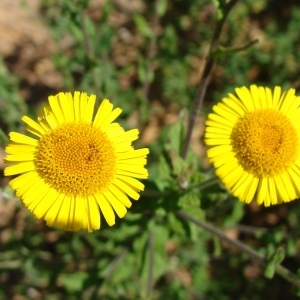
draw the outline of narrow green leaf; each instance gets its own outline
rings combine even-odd
[[[84,272],[77,272],[73,274],[62,274],[59,276],[59,280],[64,287],[70,292],[73,292],[82,290],[82,289],[84,282],[88,276],[88,274]]]
[[[265,268],[264,273],[265,276],[270,279],[274,277],[276,265],[280,264],[283,260],[285,256],[285,250],[281,247],[280,247],[276,249],[276,250],[271,256]]]
[[[159,0],[154,4],[156,4],[155,7],[157,15],[160,17],[164,16],[167,10],[167,4],[168,4],[167,0]]]
[[[152,30],[149,25],[147,21],[142,15],[138,14],[137,13],[134,17],[134,21],[139,31],[144,37],[149,38],[152,36]]]
[[[3,144],[3,145],[8,143],[9,139],[6,134],[5,134],[1,128],[0,129],[0,143]]]

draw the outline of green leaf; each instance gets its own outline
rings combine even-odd
[[[3,132],[1,128],[0,129],[0,143],[3,144],[3,145],[8,143],[9,139],[5,133]]]
[[[281,247],[280,247],[276,249],[276,250],[271,256],[265,268],[264,273],[265,276],[270,279],[274,276],[276,268],[276,265],[280,264],[283,260],[285,256],[285,250]]]
[[[160,17],[164,16],[167,10],[167,4],[168,4],[167,0],[159,0],[155,2],[155,9],[158,16]]]
[[[150,68],[149,67],[146,62],[144,58],[140,57],[139,56],[138,62],[139,60],[138,67],[138,77],[142,84],[143,83],[151,83],[154,79],[154,71]]]
[[[192,190],[190,191],[179,198],[179,200],[178,205],[182,208],[186,209],[193,208],[191,209],[198,208],[200,209],[200,200],[199,193],[196,192],[198,191]]]
[[[176,217],[173,212],[170,212],[167,216],[168,224],[171,230],[180,234],[184,234],[186,233],[185,226],[186,228],[184,221],[181,219]]]
[[[139,31],[143,36],[147,38],[151,38],[152,36],[152,30],[148,24],[147,20],[141,15],[140,14],[136,14],[134,17],[134,21]]]
[[[217,17],[217,20],[219,20],[223,17],[223,13],[221,9],[220,8],[220,1],[218,0],[212,0],[213,3],[217,10],[217,15],[216,13]]]
[[[169,128],[168,136],[169,138],[169,144],[167,148],[169,149],[173,149],[175,152],[179,154],[181,149],[181,145],[183,140],[184,129],[183,126],[182,121],[180,118],[176,123],[172,124]]]
[[[152,241],[153,253],[150,253],[149,239],[147,239],[147,243],[145,249],[144,248],[145,254],[145,258],[143,267],[141,275],[141,293],[142,297],[145,297],[146,293],[147,286],[149,281],[149,277],[150,271],[149,269],[151,266],[152,270],[153,282],[157,281],[165,272],[168,266],[167,262],[166,251],[165,246],[169,236],[169,230],[164,226],[159,225],[154,223],[154,221],[149,223],[149,227],[151,228],[149,232],[148,237],[151,235]],[[152,255],[152,264],[150,267],[150,259],[150,255]]]
[[[192,190],[180,198],[178,204],[186,213],[196,218],[201,220],[205,219],[205,214],[203,210],[201,209],[200,204],[200,198],[198,193],[194,190]],[[191,222],[187,222],[188,228],[188,234],[191,240],[196,241],[198,237],[198,235],[199,229],[197,225]]]
[[[224,224],[225,228],[227,226],[231,226],[236,224],[243,218],[244,214],[245,205],[241,202],[235,201],[235,203],[233,206],[231,213],[227,216],[225,216]]]
[[[214,6],[216,7],[217,11],[217,20],[219,20],[223,17],[225,8],[226,8],[227,3],[226,0],[212,0]]]
[[[83,285],[85,280],[87,279],[88,275],[86,272],[75,272],[77,273],[69,274],[62,274],[59,276],[59,280],[62,285],[70,292],[74,292],[82,290]]]
[[[174,186],[174,180],[171,175],[170,165],[168,163],[166,159],[162,154],[159,159],[159,162],[157,166],[157,175],[155,179],[154,177],[154,181],[160,191],[163,191],[169,187],[170,188],[173,184]]]

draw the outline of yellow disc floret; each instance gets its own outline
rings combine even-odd
[[[115,151],[113,145],[108,138],[107,134],[87,123],[71,123],[66,123],[44,135],[39,141],[35,157],[36,170],[46,183],[60,192],[70,196],[88,196],[103,191],[106,187],[110,185],[116,172],[116,160]]]
[[[231,138],[233,150],[241,166],[247,171],[257,177],[270,177],[278,174],[294,163],[297,157],[298,149],[298,137],[296,129],[293,123],[282,112],[272,109],[262,109],[246,113],[243,117],[238,120],[232,131]]]

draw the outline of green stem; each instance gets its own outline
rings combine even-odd
[[[211,74],[215,64],[217,58],[212,54],[218,49],[219,41],[223,26],[229,13],[233,7],[239,0],[231,0],[227,5],[222,18],[217,22],[216,27],[214,31],[206,61],[197,94],[193,109],[192,110],[190,119],[188,125],[186,138],[183,145],[181,156],[184,160],[186,158],[191,140],[192,135],[197,119],[198,114],[202,106],[204,98],[206,94],[207,87],[209,83]]]
[[[185,194],[191,190],[195,188],[199,188],[202,189],[210,186],[214,184],[219,182],[219,178],[215,176],[205,180],[198,183],[196,183],[190,186],[186,189],[184,189],[176,191],[171,190],[171,191],[162,192],[155,190],[146,189],[142,194],[144,197],[155,198],[159,198],[169,196],[173,194],[181,195]]]
[[[189,186],[185,191],[189,191],[195,188],[199,188],[201,189],[206,188],[219,182],[221,180],[216,176],[215,175],[212,177],[207,179],[194,184]]]
[[[129,251],[128,247],[124,248],[120,254],[112,261],[110,265],[106,271],[104,275],[104,278],[107,279],[111,277],[117,269],[120,264],[122,263]]]
[[[154,253],[153,238],[153,234],[154,234],[153,230],[151,230],[149,231],[148,240],[148,245],[149,261],[148,278],[147,289],[146,293],[147,297],[151,297],[149,296],[151,295],[154,283],[153,273],[154,263]]]
[[[81,24],[84,40],[84,47],[87,57],[90,61],[94,61],[95,59],[93,52],[93,51],[86,25],[86,12],[84,11],[81,12],[80,19]],[[98,75],[94,67],[93,67],[91,71],[92,73],[92,77],[95,90],[98,100],[101,96],[101,90],[100,88]]]
[[[0,143],[4,145],[8,143],[9,141],[9,140],[8,136],[4,133],[2,129],[0,127]]]
[[[152,33],[150,41],[146,58],[146,79],[143,85],[143,98],[144,100],[148,99],[151,82],[149,75],[152,70],[152,61],[156,54],[157,48],[157,30],[159,26],[160,20],[159,16],[156,10],[155,8],[152,23]],[[156,3],[153,5],[155,6],[158,4]],[[160,1],[161,0],[156,0],[156,2]]]
[[[185,220],[190,221],[209,232],[239,249],[248,254],[252,259],[264,264],[268,263],[266,257],[256,251],[238,240],[232,239],[224,234],[222,231],[212,226],[193,217],[189,215],[182,211],[176,211],[176,215]],[[275,268],[276,273],[284,279],[295,286],[300,287],[300,281],[296,274],[292,273],[292,272],[281,265],[277,264]]]

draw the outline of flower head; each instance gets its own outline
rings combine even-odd
[[[210,147],[207,152],[209,160],[216,168],[216,173],[227,188],[231,189],[233,195],[237,197],[242,201],[249,203],[254,199],[260,204],[264,203],[265,206],[291,201],[300,197],[300,97],[295,96],[295,90],[291,89],[282,93],[280,87],[275,87],[273,92],[268,88],[253,85],[249,88],[243,87],[235,89],[237,96],[231,94],[213,107],[213,113],[209,114],[206,123],[205,142]]]
[[[149,149],[134,150],[131,142],[137,139],[139,133],[137,129],[126,131],[118,124],[113,121],[122,113],[120,108],[113,109],[113,105],[105,98],[94,115],[95,95],[89,96],[85,93],[75,92],[73,97],[71,93],[62,93],[49,97],[49,105],[45,107],[37,122],[24,115],[22,119],[27,125],[27,130],[33,134],[35,138],[15,132],[10,133],[10,142],[6,148],[7,155],[5,161],[8,165],[4,172],[6,176],[21,174],[10,181],[10,185],[16,192],[22,203],[39,219],[44,219],[48,226],[56,226],[68,231],[76,231],[82,228],[90,232],[100,228],[100,212],[104,217],[109,226],[115,225],[115,213],[121,218],[125,216],[127,210],[131,205],[130,197],[136,200],[140,197],[138,192],[144,189],[144,185],[137,179],[143,179],[148,177],[147,171],[144,167]]]

